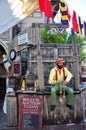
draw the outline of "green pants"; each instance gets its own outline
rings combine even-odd
[[[57,99],[56,92],[60,91],[60,86],[61,86],[63,91],[67,92],[66,104],[67,103],[69,105],[71,105],[73,101],[73,89],[67,86],[60,84],[56,85],[53,85],[51,89],[51,104],[53,105],[57,105]]]

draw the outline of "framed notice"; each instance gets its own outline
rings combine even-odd
[[[13,64],[13,75],[16,76],[20,76],[21,74],[21,61],[20,60],[18,61],[14,61]]]
[[[19,126],[19,130],[23,130],[30,129],[30,130],[37,129],[41,129],[42,127],[42,108],[43,102],[42,104],[43,100],[42,102],[42,96],[25,96],[20,99],[19,108],[19,124],[18,122]]]

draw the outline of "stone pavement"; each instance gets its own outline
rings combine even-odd
[[[75,124],[68,125],[70,124],[67,125],[65,124],[57,125],[45,126],[44,125],[42,129],[29,129],[31,128],[25,129],[21,129],[24,130],[86,130],[86,124],[84,123],[80,124],[73,125]],[[6,127],[4,127],[1,129],[0,130],[18,130],[18,128]]]

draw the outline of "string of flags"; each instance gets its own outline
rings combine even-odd
[[[69,5],[64,1],[66,0],[58,0],[59,4],[59,9],[56,14],[57,15],[53,16],[53,8],[51,2],[51,0],[39,0],[39,7],[40,11],[44,12],[45,16],[49,18],[52,18],[53,19],[55,23],[62,23],[64,25],[69,25],[69,28],[72,28],[75,33],[79,33],[81,35],[86,37],[86,21],[85,21],[82,19],[81,18]]]

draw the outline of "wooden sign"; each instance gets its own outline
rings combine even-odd
[[[42,97],[36,96],[25,96],[21,98],[19,105],[19,130],[23,130],[30,129],[30,130],[37,129],[41,129],[42,127],[42,103],[43,105],[42,101]]]

